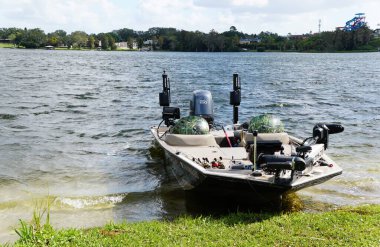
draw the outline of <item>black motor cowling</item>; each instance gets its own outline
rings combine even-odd
[[[210,125],[212,125],[214,120],[213,105],[213,101],[212,96],[210,91],[204,90],[196,90],[195,92],[194,90],[192,97],[190,101],[190,115],[203,117]]]

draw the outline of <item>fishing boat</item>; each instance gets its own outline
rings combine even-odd
[[[233,124],[229,125],[217,124],[214,118],[212,94],[205,90],[197,90],[193,92],[190,101],[190,115],[181,119],[180,108],[171,106],[170,81],[164,70],[163,76],[163,90],[159,95],[159,105],[163,107],[161,124],[151,127],[151,132],[155,140],[164,151],[166,160],[170,171],[184,190],[210,195],[235,196],[245,197],[252,201],[259,203],[265,203],[273,201],[279,201],[284,193],[291,192],[322,183],[342,173],[341,167],[332,160],[325,152],[328,147],[330,134],[341,133],[344,129],[342,125],[329,123],[317,123],[312,130],[312,136],[304,139],[300,139],[285,132],[278,120],[268,115],[261,116],[254,118],[249,122],[239,124],[238,110],[241,100],[241,83],[238,74],[233,74],[233,89],[230,93],[230,103],[233,107]]]

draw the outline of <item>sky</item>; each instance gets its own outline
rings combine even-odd
[[[0,0],[0,27],[40,28],[47,33],[62,29],[70,33],[74,31],[84,31],[88,33],[108,32],[123,28],[128,28],[141,31],[145,31],[152,27],[172,27],[183,30],[209,32],[212,28],[218,32],[228,31],[231,26],[235,26],[238,31],[251,34],[266,31],[277,33],[281,35],[292,34],[300,34],[318,31],[319,20],[321,20],[321,31],[333,31],[337,26],[342,26],[357,13],[365,13],[368,24],[372,29],[380,28],[380,0],[374,0],[227,0],[80,0]]]

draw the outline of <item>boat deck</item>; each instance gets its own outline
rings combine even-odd
[[[327,165],[321,165],[316,163],[309,169],[295,172],[295,180],[291,179],[292,170],[282,170],[280,180],[285,181],[289,181],[284,183],[276,181],[274,173],[269,173],[261,171],[261,176],[253,176],[253,164],[249,158],[249,154],[244,147],[222,147],[216,142],[221,140],[226,135],[221,136],[221,132],[215,132],[207,136],[190,137],[188,140],[169,140],[165,134],[167,130],[166,126],[157,131],[157,127],[152,127],[151,131],[155,138],[168,154],[176,158],[183,169],[191,169],[207,176],[214,176],[229,179],[238,179],[248,181],[255,183],[263,183],[274,186],[278,185],[287,187],[291,190],[298,190],[312,185],[321,183],[329,179],[342,173],[342,169],[327,156],[323,152],[322,144],[314,145],[313,149],[310,153],[312,159],[316,158],[324,160]],[[286,153],[291,152],[291,147],[294,148],[293,142],[299,143],[299,139],[292,137],[287,138],[290,143],[282,145],[287,147]],[[226,131],[229,137],[233,136],[233,131]],[[211,164],[215,163],[224,164],[221,166],[215,166]],[[274,154],[281,154],[277,152]]]

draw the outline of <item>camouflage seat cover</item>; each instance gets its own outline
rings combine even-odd
[[[263,114],[265,115],[260,115],[252,118],[249,123],[248,131],[251,132],[255,130],[256,130],[260,133],[279,133],[284,132],[284,126],[281,121],[279,119],[267,114]]]
[[[208,123],[204,118],[197,116],[188,116],[182,118],[176,122],[174,126],[171,128],[170,133],[174,134],[193,135],[202,135],[209,134],[209,127]]]

